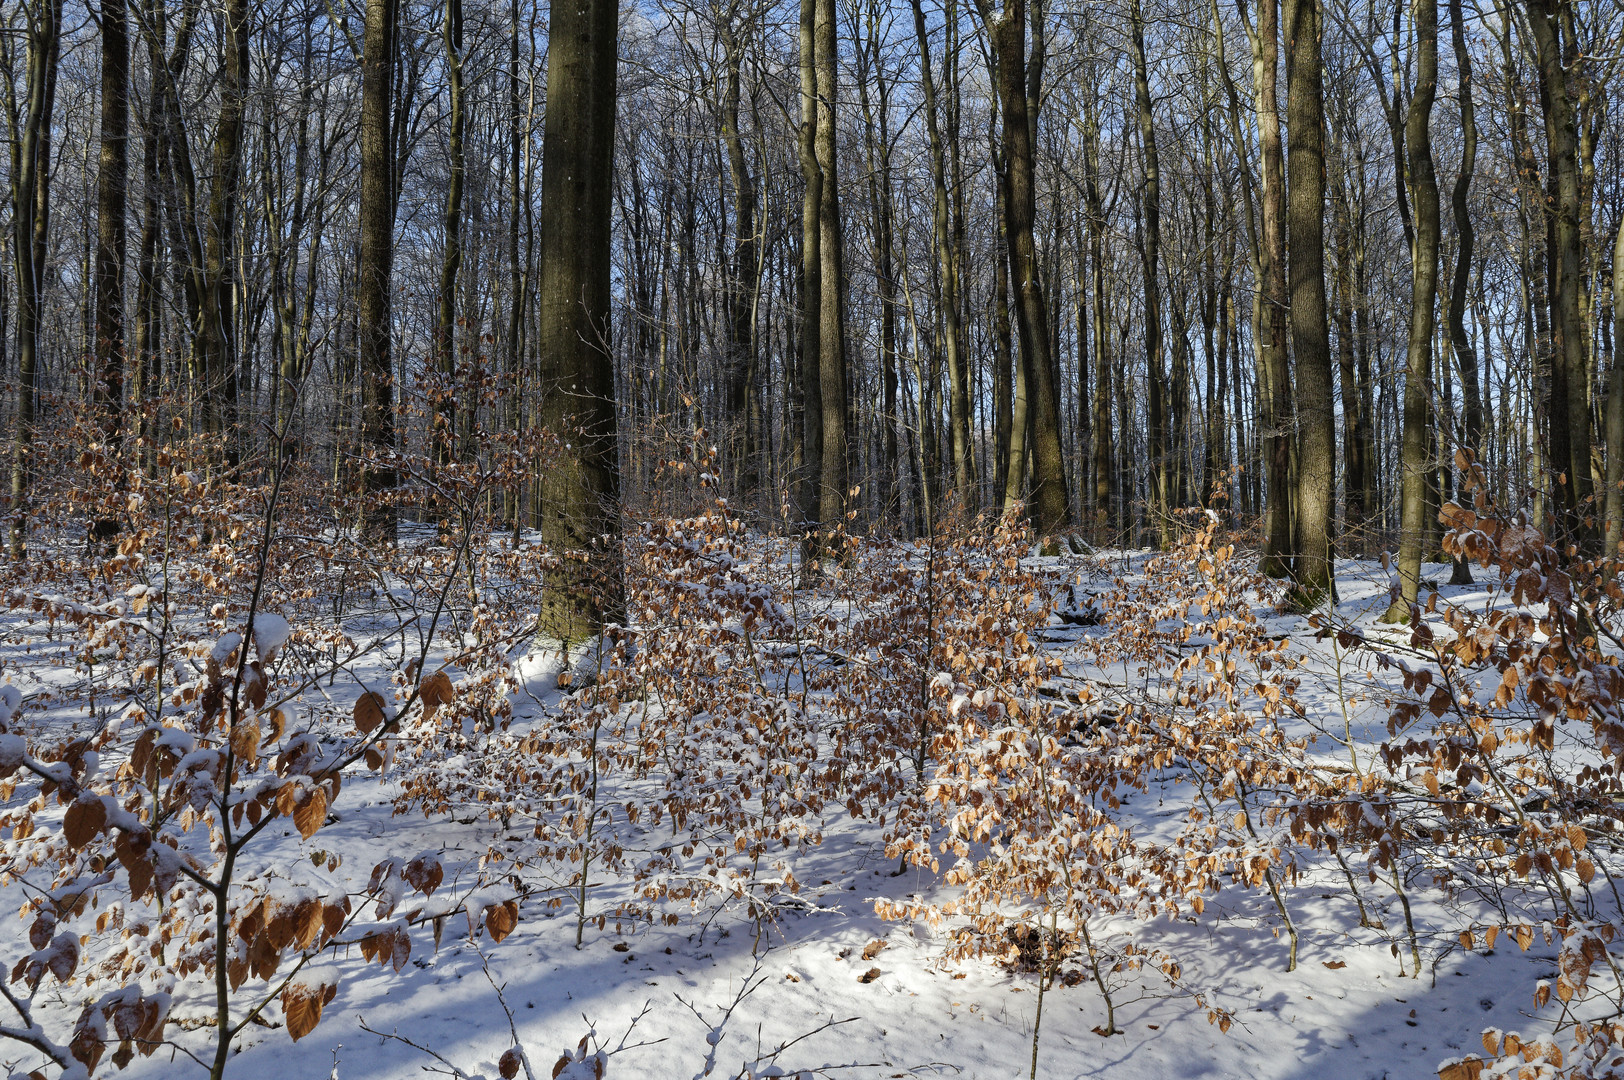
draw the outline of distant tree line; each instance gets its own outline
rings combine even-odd
[[[919,531],[948,514],[1023,505],[1041,536],[1168,546],[1179,508],[1220,504],[1260,523],[1264,565],[1311,603],[1332,587],[1332,557],[1395,547],[1406,600],[1414,600],[1464,453],[1484,463],[1494,499],[1580,547],[1615,554],[1624,521],[1624,373],[1616,362],[1624,284],[1624,131],[1610,100],[1624,46],[1624,9],[1614,2],[1531,0],[1504,8],[1434,0],[1118,0],[1066,7],[1040,0],[643,1],[464,0],[12,0],[0,16],[7,192],[0,232],[0,369],[11,452],[3,509],[11,558],[26,555],[34,444],[72,416],[94,415],[108,446],[143,458],[166,440],[200,432],[217,438],[222,469],[300,454],[367,499],[357,527],[387,540],[401,454],[451,463],[479,458],[489,432],[550,428],[571,451],[509,492],[501,515],[562,548],[584,550],[614,535],[618,506],[648,500],[660,463],[701,429],[720,449],[723,489],[762,526],[820,536],[835,528]]]

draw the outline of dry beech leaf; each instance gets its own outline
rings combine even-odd
[[[260,740],[261,745],[273,745],[281,739],[286,729],[287,723],[287,715],[281,708],[273,708],[262,713],[260,719],[263,724],[268,725],[268,729],[262,736]]]
[[[858,981],[864,984],[872,983],[880,977],[882,973],[878,967],[870,967],[863,975],[859,976]]]
[[[63,821],[63,835],[70,846],[76,849],[85,845],[104,828],[107,818],[107,807],[100,797],[83,797],[71,804],[65,814]]]
[[[510,900],[500,905],[494,905],[486,909],[485,926],[493,941],[499,943],[512,932],[518,921],[518,906],[516,901]]]
[[[1338,960],[1336,961],[1323,962],[1323,966],[1332,970],[1339,970],[1345,968],[1347,965],[1345,961]]]
[[[503,1080],[512,1080],[518,1073],[523,1063],[523,1054],[516,1045],[503,1053],[499,1060],[499,1074]]]
[[[432,719],[440,707],[450,704],[454,699],[455,694],[453,685],[448,675],[442,670],[435,672],[422,681],[419,690],[419,695],[422,701],[425,719]]]
[[[311,985],[300,983],[292,983],[282,993],[282,1003],[289,1037],[295,1041],[310,1033],[319,1023],[324,1005],[331,1002],[336,993],[336,985],[328,984]]]
[[[385,702],[381,695],[373,691],[368,691],[357,699],[354,709],[354,721],[358,730],[363,734],[368,734],[384,723],[385,715]]]
[[[876,939],[865,946],[862,952],[862,958],[865,960],[871,960],[881,952],[886,947],[888,943],[882,939]]]
[[[235,756],[247,762],[251,768],[257,761],[261,737],[258,716],[240,722],[232,728],[230,740],[231,750]]]

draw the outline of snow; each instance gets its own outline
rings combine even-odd
[[[515,1033],[538,1077],[566,1055],[562,1078],[695,1076],[714,1056],[718,1075],[772,1076],[832,1066],[840,1076],[1024,1077],[1032,1055],[1039,996],[1037,978],[984,962],[944,962],[951,925],[880,919],[875,903],[941,902],[955,895],[943,879],[885,856],[883,829],[832,806],[805,826],[825,839],[793,864],[803,892],[669,925],[589,923],[576,949],[577,924],[569,904],[553,907],[568,881],[527,895],[502,880],[480,880],[468,867],[489,845],[516,851],[528,837],[500,821],[395,815],[396,779],[360,773],[347,777],[334,819],[307,841],[281,822],[252,857],[269,876],[254,883],[280,906],[362,890],[378,864],[388,863],[366,916],[413,919],[411,960],[402,969],[363,963],[353,947],[325,953],[297,977],[303,986],[339,988],[316,1030],[295,1044],[278,1027],[247,1026],[238,1038],[228,1075],[253,1080],[332,1076],[341,1080],[407,1077],[438,1063],[392,1033],[441,1055],[471,1077],[495,1078]],[[1324,866],[1310,869],[1290,897],[1302,934],[1301,965],[1289,974],[1266,896],[1238,887],[1217,893],[1201,917],[1162,915],[1134,931],[1178,958],[1184,973],[1178,988],[1153,974],[1125,975],[1115,1018],[1121,1033],[1102,1038],[1106,1009],[1090,980],[1046,990],[1037,1042],[1038,1076],[1139,1080],[1223,1077],[1293,1080],[1431,1075],[1440,1063],[1481,1051],[1481,1032],[1528,1028],[1536,978],[1558,966],[1560,945],[1445,950],[1432,968],[1404,974],[1385,937],[1360,923],[1352,901]],[[1301,618],[1269,615],[1270,628],[1307,656],[1300,697],[1331,736],[1330,753],[1343,754],[1344,724],[1361,756],[1386,736],[1378,709],[1344,711],[1331,643],[1317,643]],[[516,660],[516,727],[539,725],[566,689],[558,676],[590,666],[595,642],[569,653],[539,645]],[[1342,560],[1338,612],[1374,637],[1388,584],[1378,567]],[[1153,792],[1129,796],[1138,824],[1149,833],[1177,831],[1181,804]],[[154,744],[181,757],[177,772],[217,762],[213,751],[179,728],[161,728]],[[501,945],[469,933],[489,905],[520,899],[519,925]],[[427,902],[403,883],[400,870],[414,858],[443,860],[446,884]],[[293,628],[282,615],[259,613],[250,632],[259,655],[267,659],[287,643]],[[179,1057],[136,1057],[120,1075],[136,1079],[202,1075]],[[175,987],[174,1016],[196,1022],[213,1006],[194,984]],[[1418,885],[1412,900],[1423,924],[1446,925],[1445,898]],[[950,711],[985,707],[943,672],[929,686],[950,693]],[[631,898],[621,883],[594,875],[595,911]],[[186,863],[186,853],[156,843],[159,876],[172,880]],[[16,767],[27,749],[20,734],[0,734],[0,768]],[[388,670],[378,661],[353,671],[359,685],[388,689]],[[3,923],[11,958],[28,955],[25,924]],[[286,744],[327,761],[320,733],[301,733]],[[0,686],[0,724],[19,712],[22,691]],[[196,1023],[169,1032],[196,1049],[214,1036]],[[1373,915],[1402,921],[1398,900],[1372,893]],[[437,951],[423,920],[452,913]],[[242,642],[229,632],[210,651],[222,663]],[[1236,1017],[1227,1033],[1206,1020],[1210,1006]],[[1000,731],[1010,753],[1027,753],[1018,728]],[[76,1016],[80,990],[69,986],[59,1021]],[[638,826],[652,848],[663,826]],[[805,1039],[769,1061],[777,1045]]]
[[[251,631],[256,650],[261,659],[268,661],[274,654],[284,646],[291,636],[292,629],[287,619],[278,613],[260,612],[254,616]]]

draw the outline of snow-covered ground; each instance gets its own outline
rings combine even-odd
[[[545,890],[525,899],[517,929],[501,943],[469,938],[453,917],[436,951],[426,930],[415,930],[410,961],[399,971],[363,961],[355,945],[323,958],[341,979],[316,1031],[291,1043],[275,1007],[240,1037],[227,1075],[253,1080],[383,1080],[435,1069],[494,1080],[516,1040],[540,1077],[587,1033],[608,1052],[609,1077],[673,1077],[738,1075],[747,1064],[851,1077],[1013,1077],[1030,1071],[1039,1001],[1037,977],[988,963],[943,961],[943,930],[921,921],[887,922],[875,915],[876,900],[945,900],[952,892],[928,872],[886,858],[878,827],[829,807],[820,846],[796,858],[802,894],[780,903],[763,932],[737,908],[668,925],[588,926],[579,950],[571,908],[550,908]],[[1162,917],[1137,933],[1178,958],[1184,974],[1177,988],[1154,976],[1133,976],[1117,997],[1118,1035],[1101,1037],[1105,1006],[1090,980],[1051,988],[1043,997],[1036,1070],[1040,1077],[1176,1078],[1245,1077],[1313,1080],[1432,1076],[1442,1061],[1480,1050],[1484,1028],[1530,1028],[1535,980],[1556,975],[1553,947],[1451,950],[1417,977],[1404,976],[1388,935],[1361,926],[1346,891],[1323,866],[1307,873],[1287,895],[1302,936],[1300,965],[1288,974],[1284,940],[1260,890],[1224,889],[1198,919]],[[306,841],[288,820],[254,856],[268,865],[305,865],[308,880],[359,891],[378,861],[439,850],[450,867],[506,840],[498,822],[465,823],[394,812],[397,780],[357,771],[327,825]],[[1302,730],[1343,731],[1335,659],[1300,617],[1269,614],[1270,630],[1291,635],[1291,651],[1307,656],[1298,697],[1308,707]],[[29,696],[41,692],[40,657],[61,646],[38,637],[40,625],[16,614],[7,623],[0,682],[13,681]],[[1377,565],[1342,561],[1338,615],[1372,632],[1388,598],[1387,578]],[[180,994],[169,1035],[202,1053],[212,1003],[197,986]],[[35,1004],[48,1023],[69,1024],[84,1000],[80,987],[45,981]],[[204,1075],[187,1057],[166,1050],[131,1062],[122,1075],[145,1077]],[[1152,831],[1186,802],[1161,803],[1154,788],[1129,800],[1129,811]],[[1420,924],[1451,925],[1443,899],[1419,883],[1412,897]],[[1367,752],[1384,735],[1377,709],[1353,709],[1354,742]],[[27,924],[8,920],[0,926],[11,959],[27,952]],[[1402,919],[1396,901],[1373,889],[1368,899],[1390,927]],[[280,646],[288,624],[263,615],[253,636]],[[542,700],[556,691],[556,665],[528,671]],[[0,1059],[31,1069],[39,1058],[15,1043],[0,1047]],[[375,656],[354,668],[361,681],[381,686],[387,676]],[[1207,1020],[1210,1005],[1234,1015],[1227,1032]],[[1443,595],[1468,601],[1485,587],[1443,587]],[[1325,738],[1312,752],[1335,756],[1346,750]],[[1427,566],[1425,576],[1446,580],[1447,566]]]

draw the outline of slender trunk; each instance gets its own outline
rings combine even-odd
[[[799,32],[800,104],[799,155],[804,187],[801,221],[801,291],[799,357],[801,395],[801,469],[796,473],[797,505],[806,528],[802,554],[809,554],[816,549],[815,535],[819,530],[821,477],[823,470],[823,422],[820,325],[822,282],[820,215],[823,175],[817,154],[818,68],[816,62],[816,25],[818,0],[801,0]]]
[[[941,309],[944,326],[942,338],[949,383],[950,438],[955,490],[970,510],[976,502],[971,443],[966,358],[961,355],[962,336],[959,321],[959,274],[957,252],[951,233],[946,157],[938,121],[938,103],[929,40],[920,0],[910,0],[919,52],[920,79],[929,150],[933,197],[932,210],[933,238],[938,260],[941,284]]]
[[[1616,560],[1620,554],[1620,543],[1624,538],[1624,220],[1620,220],[1614,245],[1612,274],[1613,346],[1606,404],[1606,489],[1604,499],[1605,557]]]
[[[1475,237],[1468,201],[1475,168],[1477,135],[1472,87],[1471,55],[1466,41],[1462,0],[1449,0],[1452,46],[1456,62],[1463,154],[1451,198],[1458,247],[1447,310],[1447,322],[1452,351],[1460,373],[1464,405],[1462,444],[1474,457],[1481,456],[1484,420],[1476,352],[1464,320],[1471,280]],[[1455,558],[1450,584],[1471,584],[1472,578],[1467,559]]]
[[[441,32],[448,85],[448,182],[443,220],[443,250],[438,289],[438,309],[435,327],[435,379],[432,384],[435,457],[441,464],[452,460],[456,452],[458,395],[455,390],[457,362],[456,288],[462,259],[462,208],[466,170],[464,144],[466,106],[463,79],[463,29],[462,0],[445,0]]]
[[[1388,622],[1406,622],[1419,594],[1420,570],[1425,539],[1431,426],[1430,401],[1440,240],[1439,199],[1431,145],[1430,120],[1437,87],[1437,0],[1421,0],[1415,5],[1417,62],[1417,82],[1409,104],[1405,133],[1415,221],[1411,305],[1404,390],[1401,456],[1401,533],[1398,567],[1400,591],[1383,619]]]

